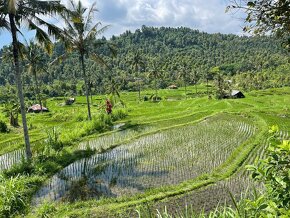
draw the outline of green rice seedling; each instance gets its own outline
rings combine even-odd
[[[9,169],[10,168],[14,165],[21,162],[24,157],[25,159],[25,153],[24,149],[20,149],[13,151],[0,156],[0,171]]]
[[[118,196],[129,195],[144,191],[151,188],[161,187],[165,185],[174,185],[199,176],[211,172],[222,164],[231,154],[235,149],[236,146],[243,143],[255,133],[255,127],[250,121],[242,117],[227,115],[221,115],[207,119],[195,125],[190,125],[164,131],[142,137],[104,153],[95,155],[88,159],[82,160],[72,164],[61,172],[70,178],[68,182],[60,180],[56,174],[48,184],[53,184],[55,192],[65,193],[64,188],[69,188],[71,181],[85,175],[88,179],[89,185],[101,193],[108,196]],[[94,148],[105,148],[110,146],[110,144],[126,138],[121,131],[110,136],[101,138],[94,141]],[[94,170],[101,163],[106,163],[105,167],[102,167],[102,172],[95,173]],[[49,195],[49,191],[44,193],[39,193],[37,199]],[[110,184],[114,181],[114,187]],[[55,195],[59,197],[62,195]]]

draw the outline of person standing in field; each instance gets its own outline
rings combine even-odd
[[[107,114],[111,114],[112,112],[112,105],[109,99],[106,99],[106,110]]]

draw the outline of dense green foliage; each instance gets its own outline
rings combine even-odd
[[[251,37],[220,34],[210,34],[187,28],[156,28],[143,26],[134,32],[127,31],[119,36],[114,36],[109,40],[103,38],[94,42],[90,45],[90,52],[98,53],[108,64],[110,70],[101,67],[89,59],[85,61],[86,69],[89,79],[89,88],[91,93],[112,93],[115,89],[130,90],[137,90],[140,77],[142,86],[154,88],[164,88],[174,83],[183,87],[185,81],[181,75],[183,63],[186,63],[188,69],[187,84],[192,84],[215,78],[210,72],[212,68],[217,67],[225,79],[234,80],[242,88],[249,89],[258,88],[281,87],[289,84],[289,77],[287,73],[290,67],[287,63],[287,53],[281,49],[281,41],[271,37]],[[82,78],[82,73],[77,53],[71,53],[59,64],[52,64],[46,72],[38,75],[40,85],[42,89],[41,93],[46,96],[56,96],[85,94],[85,85],[79,82]],[[1,59],[0,76],[1,85],[15,83],[10,60]],[[33,99],[35,91],[33,87],[33,80],[26,72],[23,76],[26,85],[25,89],[26,97]],[[56,43],[52,57],[46,56],[46,65],[65,53],[64,44]],[[118,55],[112,59],[108,48],[99,46],[108,42],[116,45]],[[144,65],[137,70],[131,63],[137,50]],[[155,71],[153,62],[158,62],[158,71],[162,72],[162,77],[157,81],[155,77],[148,76],[151,72]],[[0,51],[0,56],[9,53],[9,48],[5,47]],[[269,81],[269,72],[273,75]]]
[[[0,133],[4,133],[8,132],[8,128],[6,122],[5,122],[1,120],[0,121]]]

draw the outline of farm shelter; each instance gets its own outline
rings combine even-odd
[[[245,98],[245,96],[241,91],[237,90],[232,90],[231,94],[231,98]]]
[[[178,87],[177,86],[173,84],[173,85],[168,86],[169,89],[178,89]]]
[[[32,106],[28,108],[27,112],[32,113],[37,113],[41,112],[41,106],[38,104],[34,104],[36,105],[32,105]],[[42,110],[43,112],[47,112],[50,111],[46,108],[42,106]]]

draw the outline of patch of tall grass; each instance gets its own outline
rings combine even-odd
[[[65,130],[63,129],[61,134],[60,137],[60,141],[65,145],[69,145],[81,138],[95,133],[101,133],[103,132],[111,129],[113,125],[113,122],[118,120],[123,119],[127,116],[127,111],[124,109],[115,109],[112,114],[109,115],[104,113],[101,113],[97,115],[93,116],[92,120],[90,121],[84,121],[84,117],[82,115],[78,115],[77,118],[79,120],[83,120],[76,125],[74,129]]]
[[[33,192],[34,188],[40,181],[38,177],[29,177],[22,175],[16,175],[18,176],[8,178],[3,175],[0,175],[0,217],[11,217],[16,215],[27,210],[29,205],[29,193]]]

